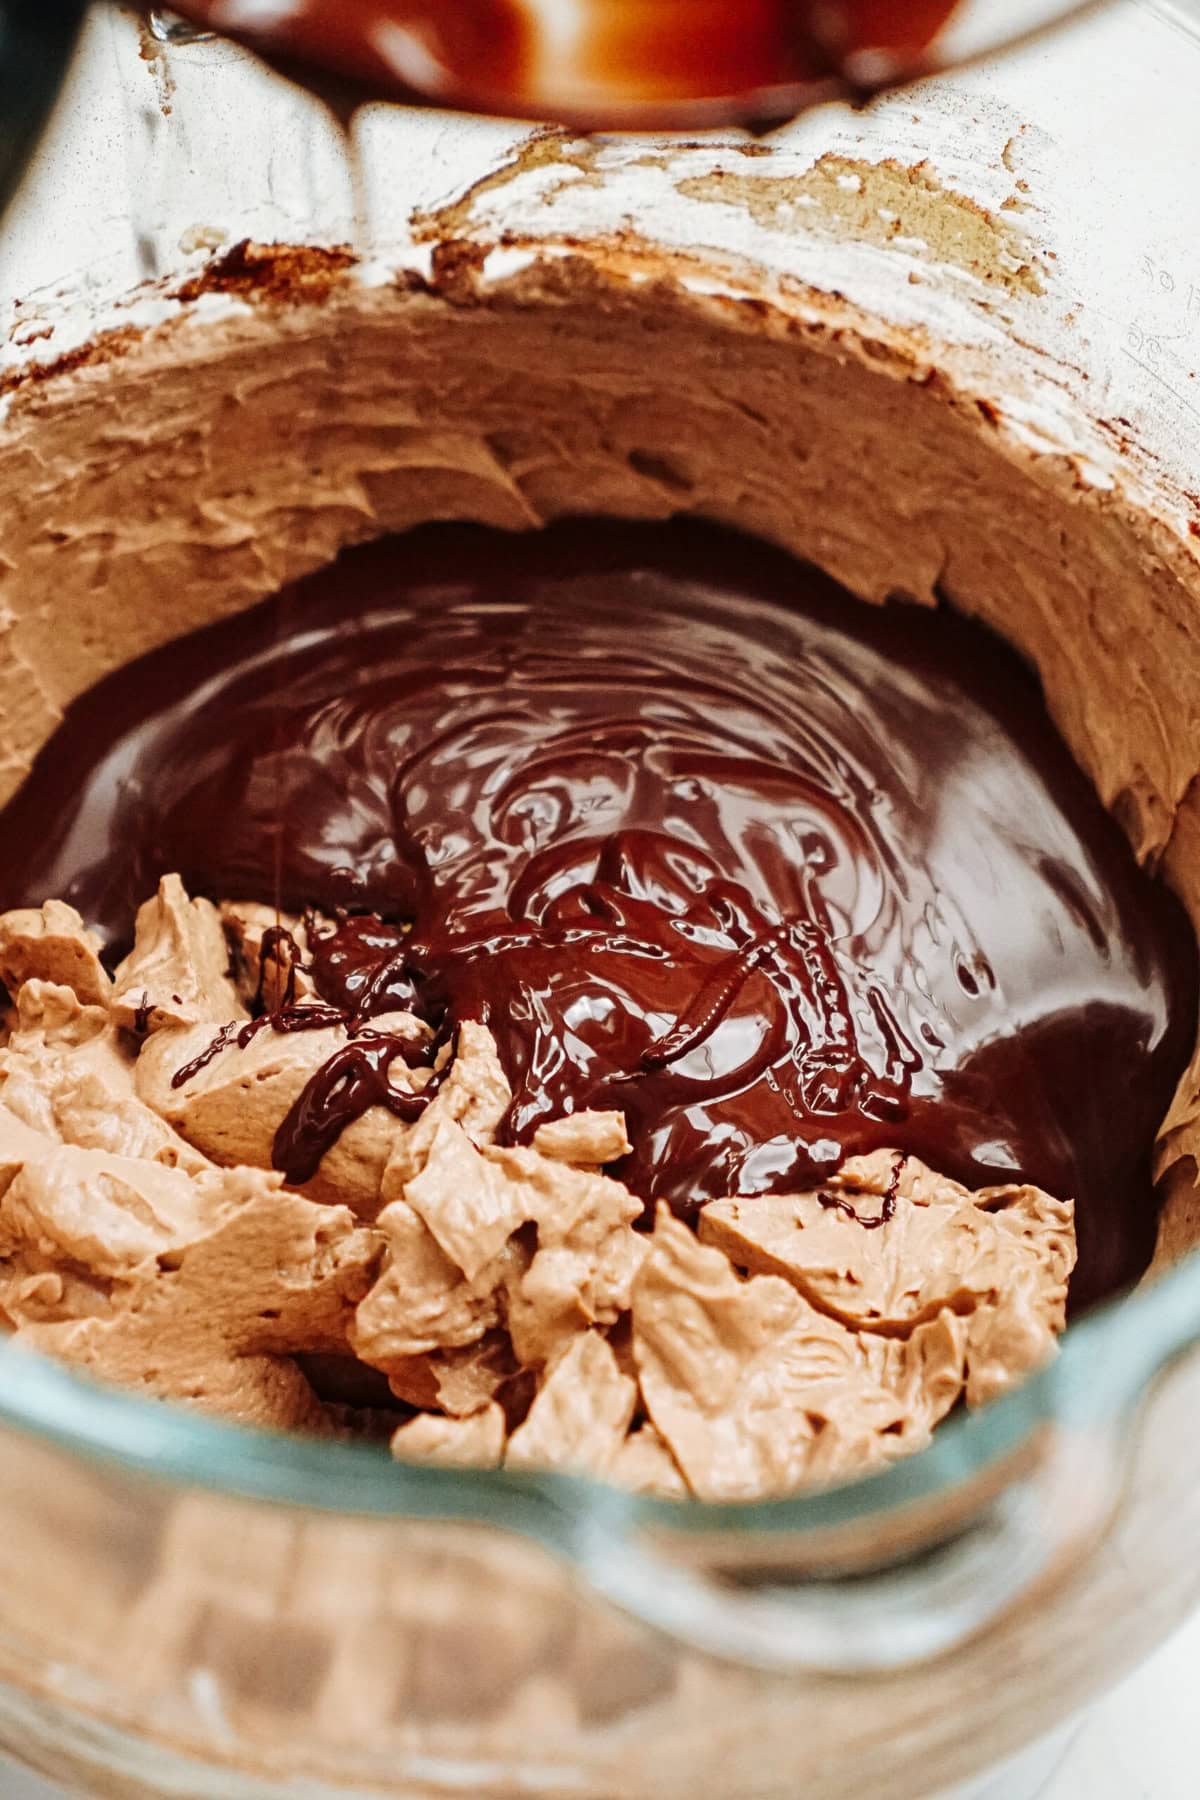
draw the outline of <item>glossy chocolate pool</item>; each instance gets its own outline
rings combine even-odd
[[[448,1033],[466,1017],[491,1026],[515,1094],[506,1134],[526,1142],[540,1121],[583,1106],[623,1110],[635,1151],[617,1170],[638,1194],[688,1213],[708,1197],[809,1187],[851,1153],[893,1145],[974,1186],[1025,1179],[1078,1202],[1077,1306],[1114,1289],[1146,1266],[1156,1224],[1149,1147],[1191,1047],[1196,1009],[1196,946],[1180,905],[1145,875],[1048,721],[1036,683],[1014,654],[978,625],[900,602],[874,610],[784,555],[716,528],[580,522],[521,539],[467,527],[432,528],[356,551],[262,606],[122,669],[76,703],[3,818],[6,906],[66,897],[119,948],[160,873],[177,868],[193,892],[350,912],[318,951],[318,990],[357,1022],[405,1006]],[[387,1055],[364,1040],[364,1080]]]

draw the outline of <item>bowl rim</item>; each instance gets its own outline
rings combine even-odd
[[[638,1495],[591,1476],[447,1468],[396,1461],[385,1446],[323,1439],[237,1424],[94,1381],[12,1338],[0,1346],[0,1426],[45,1442],[91,1463],[168,1486],[346,1518],[445,1520],[509,1528],[581,1563],[592,1558],[598,1526],[620,1533],[659,1528],[707,1538],[749,1532],[807,1537],[842,1526],[883,1519],[919,1502],[941,1499],[1014,1457],[1042,1426],[1097,1431],[1124,1425],[1160,1372],[1200,1339],[1200,1249],[1167,1271],[1098,1306],[1067,1327],[1056,1356],[1018,1387],[974,1412],[961,1411],[940,1425],[928,1447],[885,1470],[825,1488],[754,1503],[719,1503]]]

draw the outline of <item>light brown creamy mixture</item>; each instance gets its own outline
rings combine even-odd
[[[976,1406],[1019,1381],[1052,1353],[1075,1260],[1073,1206],[1026,1185],[971,1192],[897,1152],[850,1159],[820,1192],[713,1201],[700,1214],[698,1235],[660,1208],[652,1233],[635,1229],[643,1202],[601,1170],[629,1148],[620,1113],[584,1113],[542,1125],[529,1149],[495,1142],[511,1096],[489,1031],[463,1024],[448,1075],[415,1125],[375,1104],[346,1129],[299,1191],[270,1168],[275,1131],[314,1073],[347,1038],[340,1025],[291,1034],[261,1029],[243,1049],[231,1042],[178,1083],[227,1023],[249,1019],[271,909],[191,900],[173,875],[138,912],[134,950],[110,979],[80,915],[60,902],[0,916],[0,975],[14,1001],[0,1058],[0,1305],[20,1339],[108,1380],[256,1424],[334,1432],[364,1428],[353,1408],[321,1399],[309,1378],[315,1359],[351,1359],[383,1375],[397,1400],[416,1410],[392,1434],[396,1456],[454,1464],[583,1470],[649,1492],[747,1500],[872,1469],[919,1447],[960,1398]],[[389,1079],[411,1089],[435,1074],[395,1061]],[[399,1013],[371,1021],[377,1030],[426,1030]]]

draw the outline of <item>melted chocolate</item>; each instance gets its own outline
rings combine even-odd
[[[234,1044],[243,1051],[257,1035],[268,1026],[280,1034],[339,1026],[344,1023],[344,1016],[339,1009],[326,1005],[295,1007],[286,1005],[270,1014],[264,1013],[243,1022],[235,1020],[223,1026],[196,1056],[176,1070],[171,1084],[174,1089],[179,1089],[201,1072],[225,1049]]]
[[[235,27],[238,35],[277,56],[292,76],[314,82],[340,113],[350,113],[359,100],[384,94],[512,116],[557,117],[601,128],[629,119],[631,106],[642,124],[729,120],[777,121],[792,115],[801,101],[840,93],[863,98],[918,64],[958,11],[956,0],[710,0],[702,7],[680,0],[630,6],[609,0],[574,0],[579,19],[568,61],[559,57],[539,7],[526,0],[308,0],[304,6],[268,9]],[[199,24],[231,29],[230,9],[211,0],[177,0],[178,10]],[[333,71],[364,85],[346,89],[320,80],[317,70]],[[408,57],[393,56],[390,46],[411,42],[421,47]],[[875,78],[864,84],[862,71],[869,66]]]
[[[907,1153],[901,1153],[897,1157],[877,1215],[863,1215],[841,1194],[823,1191],[818,1194],[819,1201],[823,1208],[840,1212],[867,1231],[880,1229],[895,1216],[901,1178],[908,1159]]]
[[[414,1010],[421,1004],[407,960],[407,934],[376,915],[344,917],[335,930],[324,932],[310,930],[310,971],[321,996],[342,1009],[349,1019],[365,1019],[385,1012]]]
[[[274,964],[278,972],[285,976],[279,1010],[285,1010],[295,1004],[297,972],[304,964],[298,944],[290,931],[279,924],[263,931],[259,954],[259,975],[253,1004],[256,1012],[261,1013],[265,1007],[265,987],[268,965]]]
[[[428,1047],[426,1039],[366,1031],[334,1052],[313,1075],[277,1129],[273,1145],[272,1164],[292,1182],[300,1186],[315,1175],[322,1159],[348,1125],[375,1105],[382,1105],[404,1122],[415,1123],[436,1091],[439,1077],[435,1076],[423,1091],[406,1092],[390,1084],[389,1073],[392,1063],[399,1058],[411,1067],[425,1060]]]
[[[624,1110],[635,1151],[617,1170],[648,1202],[663,1196],[684,1216],[713,1195],[783,1191],[820,1182],[849,1154],[892,1146],[974,1186],[1026,1179],[1079,1203],[1078,1303],[1133,1278],[1147,1263],[1155,1224],[1148,1149],[1189,1050],[1196,1012],[1196,946],[1180,906],[1145,876],[1054,731],[1026,667],[989,633],[949,613],[860,606],[829,580],[762,546],[714,529],[580,523],[521,540],[462,527],[432,529],[355,552],[274,601],[132,664],[77,701],[4,816],[6,906],[65,896],[120,949],[138,903],[168,869],[199,893],[343,910],[335,930],[310,933],[317,991],[356,1031],[380,1012],[414,1010],[446,1036],[465,1018],[490,1025],[515,1093],[506,1136],[526,1142],[541,1121],[584,1106]],[[366,1104],[419,1107],[385,1080],[396,1040],[358,1036],[310,1085],[276,1150],[295,1180]]]

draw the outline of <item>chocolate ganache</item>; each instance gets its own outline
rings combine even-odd
[[[634,1150],[615,1171],[648,1203],[663,1197],[685,1217],[710,1197],[811,1188],[849,1155],[891,1145],[972,1186],[1026,1180],[1078,1203],[1077,1306],[1114,1289],[1146,1266],[1156,1225],[1149,1148],[1189,1051],[1196,1011],[1196,946],[1180,905],[1145,875],[1049,722],[1034,677],[997,638],[943,608],[869,607],[783,554],[716,528],[578,522],[526,537],[439,526],[357,550],[249,613],[206,629],[115,672],[73,705],[3,817],[6,906],[65,897],[120,950],[139,900],[171,869],[196,893],[323,910],[333,925],[311,930],[316,991],[357,1033],[275,1159],[299,1180],[347,1117],[385,1091],[388,1061],[414,1046],[370,1031],[370,1018],[406,1008],[448,1037],[467,1018],[490,1026],[515,1095],[504,1135],[524,1143],[541,1122],[584,1107],[622,1110]]]

